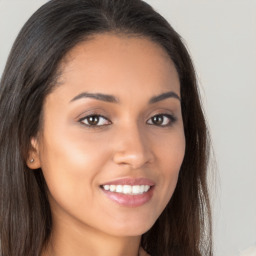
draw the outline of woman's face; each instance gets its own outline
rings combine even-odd
[[[177,72],[173,63],[162,48],[145,38],[121,36],[109,34],[101,34],[88,41],[81,43],[71,50],[62,63],[61,69],[62,73],[57,86],[46,98],[43,108],[43,120],[41,130],[37,138],[31,141],[36,149],[35,162],[30,164],[31,168],[41,167],[49,190],[49,199],[54,220],[77,225],[84,229],[95,230],[116,236],[137,236],[147,231],[154,223],[164,209],[174,192],[185,149],[185,143],[180,99],[180,86]]]

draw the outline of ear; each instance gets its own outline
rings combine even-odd
[[[31,140],[31,144],[30,149],[28,153],[28,157],[26,162],[28,167],[31,169],[36,169],[41,168],[41,164],[39,154],[39,146],[38,139],[33,137]]]

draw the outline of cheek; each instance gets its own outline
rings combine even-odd
[[[164,177],[161,180],[160,186],[162,186],[162,192],[165,199],[166,205],[171,197],[175,189],[177,182],[179,174],[180,169],[184,158],[185,150],[185,139],[184,134],[181,129],[181,132],[177,133],[166,138],[161,141],[161,147],[157,150],[158,154],[158,164],[161,168],[161,175]]]
[[[97,185],[96,178],[101,171],[101,167],[105,165],[105,163],[108,159],[108,154],[107,149],[98,145],[98,143],[92,142],[89,138],[84,141],[82,136],[78,136],[68,132],[62,133],[59,131],[54,133],[45,133],[46,135],[44,139],[43,146],[40,151],[41,165],[42,169],[50,194],[59,204],[63,205],[68,203],[71,207],[80,206],[85,203],[85,197],[86,199],[86,204],[93,204],[93,198],[95,191],[95,186]],[[65,208],[70,206],[66,205]]]
[[[175,130],[171,134],[171,132],[165,136],[160,136],[162,137],[158,138],[158,143],[155,142],[158,148],[156,151],[157,157],[158,157],[160,162],[166,167],[163,168],[167,171],[166,172],[171,174],[172,172],[167,170],[172,170],[176,172],[178,172],[182,163],[184,157],[186,144],[185,140],[185,136],[183,130],[183,128],[178,128],[180,129]]]

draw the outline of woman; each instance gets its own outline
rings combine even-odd
[[[147,4],[139,0],[52,0],[40,8],[23,27],[12,49],[1,81],[0,94],[0,108],[2,121],[0,125],[1,215],[1,255],[39,255],[43,256],[54,255],[149,255],[153,256],[190,255],[212,255],[211,234],[211,220],[206,177],[208,150],[207,130],[200,103],[194,69],[190,58],[179,36],[166,21]]]

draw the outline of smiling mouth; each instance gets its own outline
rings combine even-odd
[[[152,186],[148,185],[116,185],[110,184],[112,185],[105,184],[107,185],[102,185],[100,186],[103,190],[116,193],[127,195],[140,195],[146,193],[150,190]]]
[[[155,182],[149,179],[145,178],[125,178],[116,180],[112,181],[109,181],[104,184],[101,184],[100,187],[106,196],[111,200],[120,205],[126,207],[139,207],[145,204],[150,201],[153,196],[155,188]]]

